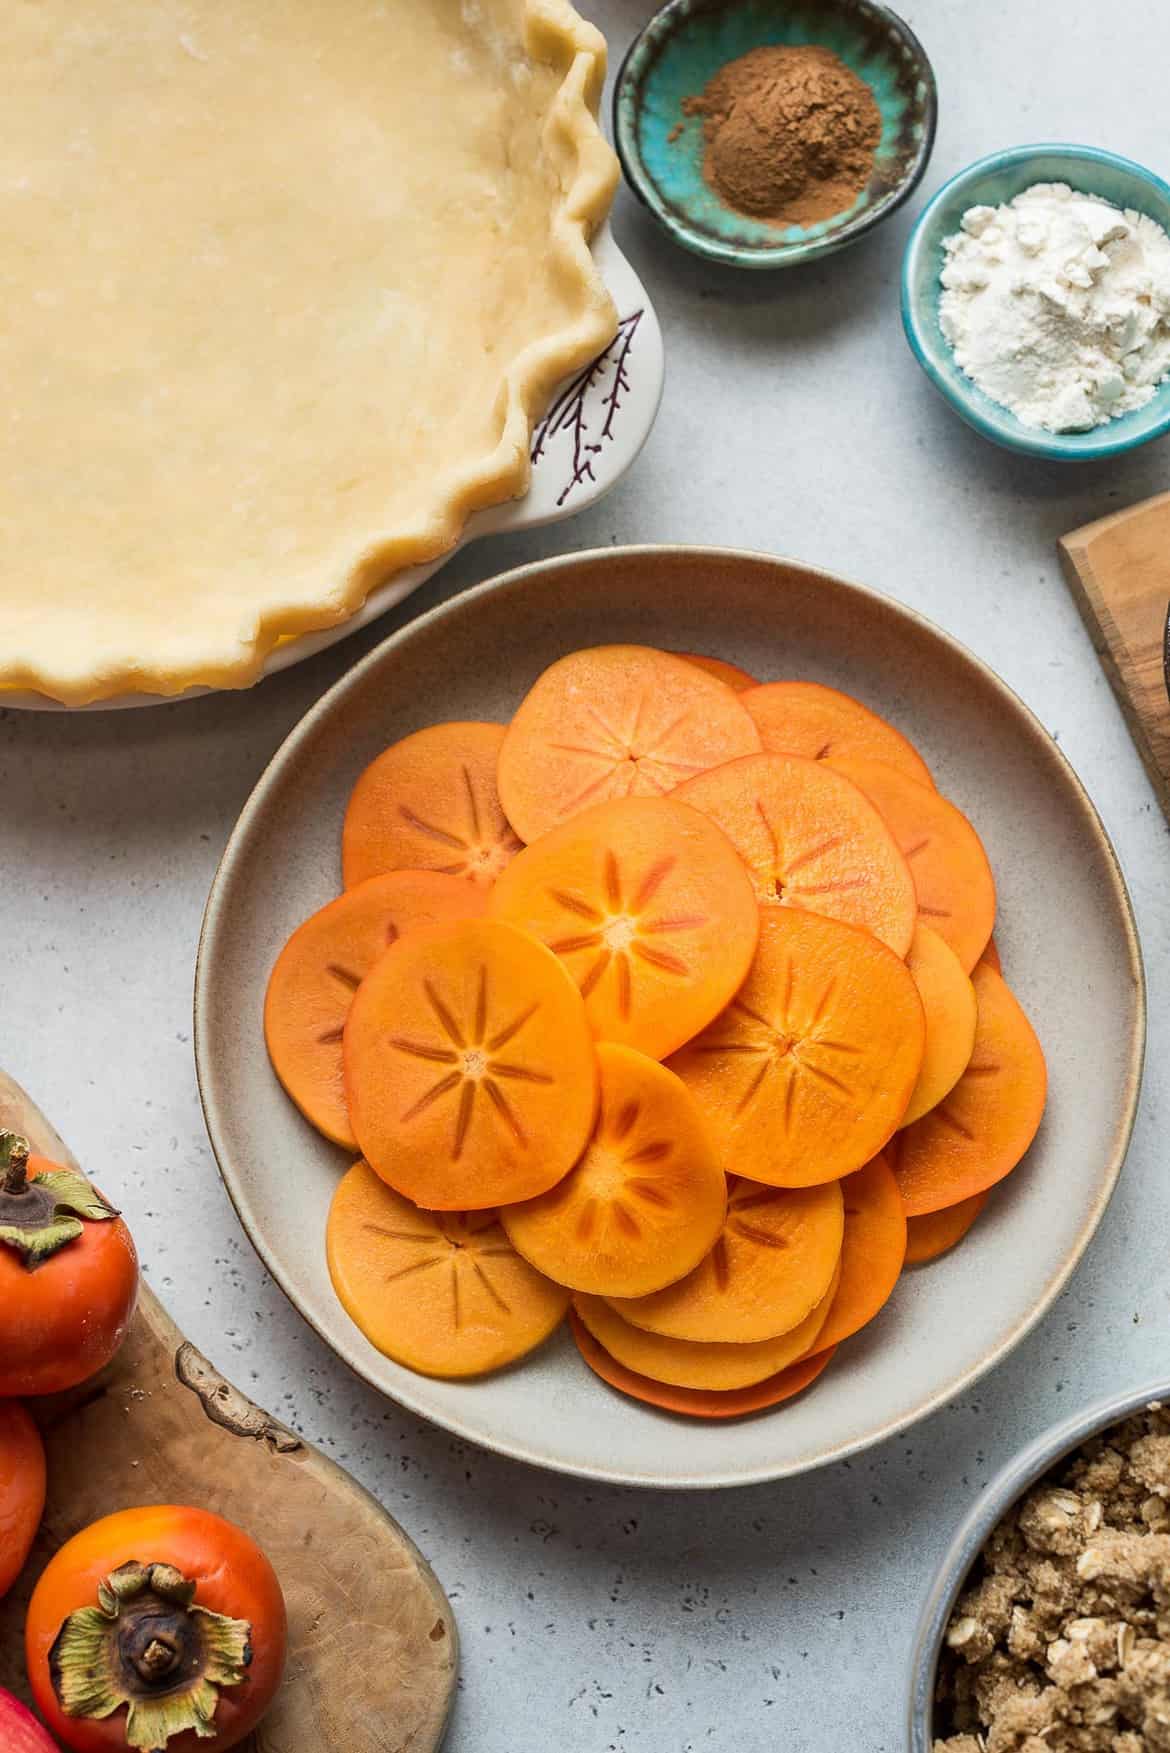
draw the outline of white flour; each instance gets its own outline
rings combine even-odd
[[[990,397],[1014,413],[1023,424],[1052,431],[1087,430],[1144,405],[1170,371],[1170,237],[1154,220],[1058,184],[1035,184],[1004,206],[973,206],[963,215],[960,231],[944,241],[947,259],[941,275],[940,324],[960,366]]]

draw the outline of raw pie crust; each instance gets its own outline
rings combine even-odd
[[[0,382],[0,688],[34,690],[77,704],[132,690],[172,694],[194,685],[247,686],[278,638],[342,622],[389,573],[449,549],[470,511],[520,494],[528,487],[530,429],[556,383],[609,342],[617,319],[587,246],[613,195],[617,166],[595,123],[606,55],[602,36],[559,0],[61,0],[6,8],[4,124],[0,156]]]

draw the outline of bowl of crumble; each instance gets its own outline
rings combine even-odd
[[[981,1494],[946,1555],[924,1604],[915,1641],[910,1701],[910,1753],[965,1753],[1043,1747],[1046,1753],[1138,1753],[1170,1745],[1170,1383],[1154,1383],[1095,1404],[1042,1435],[1009,1463]]]

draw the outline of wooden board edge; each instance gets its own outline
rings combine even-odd
[[[1135,504],[1128,505],[1078,527],[1062,538],[1062,543],[1070,543],[1082,548],[1098,537],[1107,533],[1116,526],[1131,519],[1134,515],[1156,514],[1163,508],[1170,508],[1170,489]]]
[[[1162,771],[1147,733],[1142,716],[1127,686],[1117,659],[1117,651],[1129,649],[1102,593],[1096,588],[1091,556],[1091,539],[1127,514],[1117,513],[1110,517],[1082,527],[1059,539],[1057,545],[1062,571],[1078,609],[1164,815],[1170,825],[1170,778]],[[1159,499],[1170,500],[1169,493]]]
[[[385,1523],[395,1542],[415,1560],[419,1579],[432,1600],[437,1624],[446,1628],[449,1658],[445,1692],[429,1725],[435,1753],[446,1742],[457,1693],[461,1653],[459,1625],[446,1595],[429,1561],[414,1541],[378,1499],[341,1466],[254,1403],[222,1375],[184,1335],[144,1281],[136,1316],[171,1353],[177,1381],[197,1398],[208,1420],[244,1440],[263,1442],[278,1457],[324,1481],[335,1495],[347,1497],[358,1511]]]
[[[176,1382],[198,1402],[203,1417],[234,1437],[263,1444],[272,1460],[316,1479],[334,1496],[349,1500],[357,1517],[383,1525],[390,1540],[415,1564],[414,1581],[423,1587],[446,1634],[447,1654],[442,1688],[427,1719],[416,1724],[409,1744],[436,1753],[446,1742],[458,1689],[460,1642],[457,1620],[440,1582],[419,1547],[378,1499],[337,1463],[259,1407],[217,1371],[192,1342],[187,1339],[143,1280],[127,1346],[132,1345],[135,1328],[147,1336],[147,1345],[170,1360]],[[71,1165],[78,1160],[41,1110],[11,1077],[0,1070],[0,1126],[10,1126],[26,1135],[35,1152]],[[99,1375],[70,1392],[28,1403],[46,1430],[77,1407],[84,1407],[118,1367],[117,1359]],[[239,1753],[256,1753],[265,1742],[263,1725],[241,1748]]]

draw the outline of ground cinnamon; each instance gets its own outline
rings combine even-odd
[[[814,45],[764,45],[726,64],[710,79],[702,92],[683,100],[684,115],[702,117],[705,144],[704,175],[726,204],[751,216],[784,225],[808,226],[849,208],[869,179],[882,129],[881,113],[872,92],[830,49]]]

